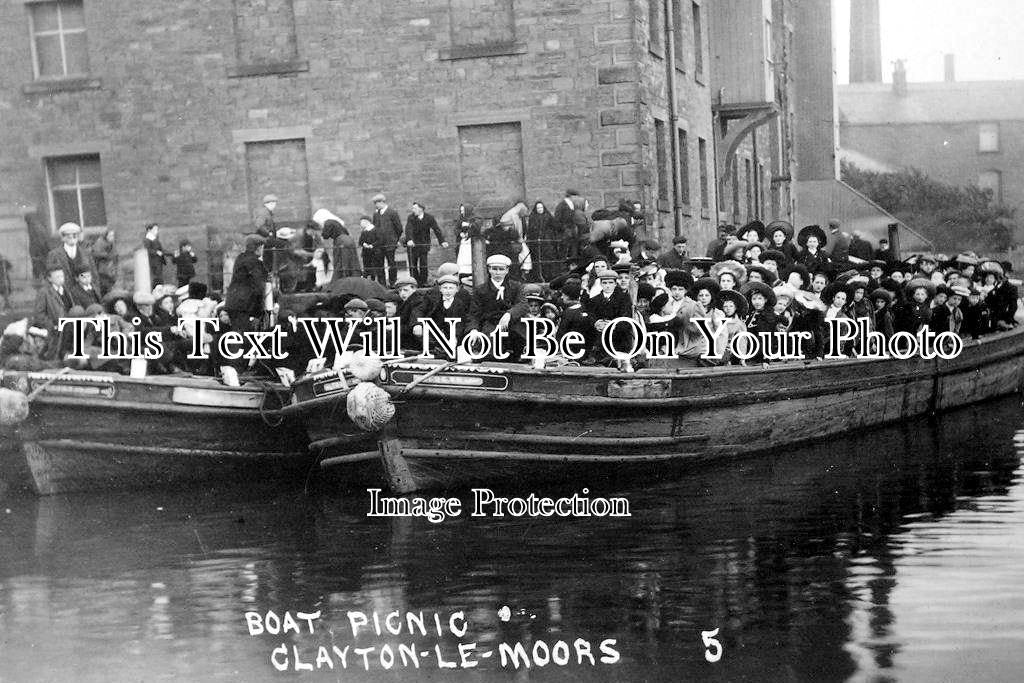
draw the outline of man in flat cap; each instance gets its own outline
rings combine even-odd
[[[273,194],[267,194],[262,199],[262,204],[261,208],[257,210],[255,217],[255,227],[258,234],[266,239],[277,233],[274,215],[274,211],[278,203],[278,198]]]
[[[69,222],[61,225],[58,231],[62,244],[49,252],[46,259],[46,270],[48,274],[53,268],[58,267],[64,271],[64,283],[72,283],[78,270],[86,268],[93,272],[93,280],[98,282],[98,276],[91,255],[87,249],[82,248],[80,241],[82,229],[76,224]]]
[[[375,208],[372,218],[372,222],[379,232],[383,245],[383,254],[386,265],[386,276],[387,280],[384,284],[389,287],[397,280],[397,266],[395,258],[396,247],[403,233],[403,227],[399,214],[394,208],[389,206],[385,194],[377,193],[372,200]]]
[[[502,254],[496,254],[489,257],[486,262],[489,276],[487,281],[474,289],[466,328],[467,332],[478,331],[488,335],[496,329],[508,330],[513,323],[517,323],[526,313],[527,307],[521,283],[507,279],[512,260]],[[510,337],[512,349],[505,349],[512,353],[512,358],[516,359],[521,352],[523,340],[516,335]]]
[[[681,270],[685,269],[687,258],[687,238],[682,235],[677,235],[673,240],[672,249],[661,255],[658,259],[658,263],[660,267],[666,270]]]

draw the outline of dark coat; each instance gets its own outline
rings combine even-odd
[[[583,303],[584,309],[596,320],[612,320],[619,317],[631,317],[633,309],[632,302],[628,294],[617,287],[610,297],[606,298],[602,292],[592,298],[588,298]]]
[[[887,340],[892,337],[894,333],[894,318],[890,306],[887,306],[880,310],[875,310],[873,314],[874,326],[874,330],[884,335]]]
[[[931,319],[932,312],[928,300],[920,304],[912,300],[901,305],[897,310],[895,316],[895,328],[897,332],[907,332],[914,334],[923,326],[927,327]]]
[[[469,317],[472,304],[472,298],[470,294],[460,289],[455,295],[450,308],[444,309],[443,300],[438,290],[432,290],[419,299],[416,306],[413,321],[414,325],[421,318],[427,318],[435,322],[442,331],[447,331],[447,326],[446,320],[454,318],[459,321],[456,325],[456,338],[460,343],[466,332],[466,321]]]
[[[402,238],[403,243],[407,243],[410,240],[414,242],[415,247],[430,248],[430,235],[432,231],[440,245],[446,241],[440,228],[435,218],[430,213],[424,213],[422,218],[418,218],[415,214],[409,214],[406,223],[405,232]]]
[[[32,324],[37,327],[48,330],[52,336],[61,318],[65,317],[69,308],[74,304],[66,286],[62,296],[48,283],[38,291],[33,313]]]
[[[532,212],[528,218],[526,225],[524,238],[530,251],[532,263],[534,280],[543,280],[558,272],[562,265],[558,256],[558,250],[557,246],[558,238],[554,219],[551,213],[546,211],[542,213]]]
[[[229,311],[236,311],[254,316],[259,315],[263,308],[263,302],[265,285],[269,280],[269,274],[263,261],[253,252],[246,251],[239,255],[234,264],[231,281],[226,293],[225,302],[225,309]]]
[[[680,255],[672,248],[657,258],[657,262],[660,267],[666,270],[690,270],[685,266],[689,256],[684,255]]]
[[[144,239],[144,246],[148,252],[150,273],[152,285],[163,283],[163,268],[167,261],[167,257],[164,253],[163,248],[158,238],[154,239],[149,239],[148,237]]]
[[[477,330],[485,334],[489,334],[496,328],[498,323],[505,313],[510,312],[513,320],[517,320],[525,315],[527,308],[521,283],[507,279],[503,282],[504,290],[502,297],[498,298],[498,290],[489,278],[485,283],[474,288],[466,328],[467,332]]]
[[[97,304],[101,303],[101,299],[100,294],[95,284],[87,291],[76,282],[65,289],[69,293],[74,304],[86,308],[92,304]]]
[[[172,259],[176,267],[176,275],[179,282],[183,283],[188,281],[195,277],[196,272],[195,265],[197,261],[197,257],[194,253],[184,250],[180,250]]]
[[[1019,296],[1017,288],[1007,280],[1004,280],[989,292],[985,301],[990,310],[993,324],[1002,323],[1006,326],[1013,327],[1016,323],[1014,317],[1017,309]]]
[[[384,250],[388,248],[387,242],[380,228],[376,227],[370,230],[363,230],[360,234],[358,243],[361,248],[361,253],[364,267],[369,267],[376,265],[383,264],[384,260]],[[394,242],[390,246],[394,248]]]
[[[100,276],[104,276],[112,281],[117,279],[118,271],[118,256],[115,244],[107,240],[105,236],[101,236],[92,244],[91,253],[97,272]]]
[[[385,249],[394,249],[398,241],[401,237],[403,233],[403,229],[400,217],[396,210],[392,207],[388,206],[383,212],[375,211],[372,216],[372,222],[380,234],[382,243]]]
[[[557,205],[553,213],[553,226],[557,236],[563,239],[576,238],[576,229],[574,219],[575,210],[566,203],[565,200],[560,200]]]
[[[574,305],[563,310],[557,331],[557,338],[561,339],[569,332],[579,332],[585,340],[585,356],[591,355],[599,337],[595,324],[594,318],[580,305]]]
[[[85,268],[92,270],[94,283],[99,283],[99,276],[89,250],[79,243],[75,258],[70,258],[61,244],[47,253],[46,268],[47,272],[58,267],[65,271],[65,285],[75,282],[75,271]]]
[[[825,252],[820,249],[815,255],[806,250],[801,251],[798,255],[795,262],[804,265],[811,276],[817,271],[821,271],[831,273],[833,268],[832,263],[832,258]]]

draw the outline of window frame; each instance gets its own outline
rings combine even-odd
[[[694,38],[694,62],[693,73],[695,82],[702,84],[706,84],[707,75],[703,47],[703,40],[706,30],[703,21],[703,8],[701,3],[691,0],[691,18],[692,30]]]
[[[654,122],[655,148],[655,158],[658,171],[656,193],[660,211],[662,204],[669,205],[672,200],[672,193],[671,182],[672,174],[669,168],[670,156],[668,134],[669,128],[666,121],[655,117]]]
[[[51,228],[51,234],[56,235],[58,227],[54,197],[54,191],[74,188],[78,207],[78,223],[83,231],[96,232],[105,230],[109,224],[109,219],[102,225],[85,225],[82,195],[83,189],[99,189],[103,195],[104,218],[107,219],[106,213],[106,198],[102,178],[102,164],[99,154],[81,154],[77,155],[47,157],[43,159],[45,179]],[[52,177],[53,171],[52,166],[56,163],[89,161],[95,160],[100,178],[99,183],[81,183],[78,165],[75,169],[75,184],[70,186],[60,185],[55,185]]]
[[[702,214],[706,214],[710,208],[710,194],[708,166],[708,161],[707,142],[705,138],[698,136],[698,159],[700,167],[700,198]]]
[[[986,169],[979,172],[977,185],[982,190],[993,189],[992,201],[996,203],[1001,204],[1003,200],[1003,172],[998,169]],[[982,184],[981,180],[984,175],[991,175],[995,177],[996,181],[996,188],[990,188]]]
[[[991,154],[1000,152],[1000,126],[998,122],[980,122],[978,126],[978,152],[982,154]],[[984,136],[986,129],[990,130],[994,130],[994,146],[991,148],[986,148],[983,144]]]
[[[28,9],[30,45],[33,68],[33,81],[46,81],[65,80],[89,76],[87,28],[85,24],[85,13],[84,2],[73,0],[48,0],[44,2],[32,2],[26,3]],[[61,51],[62,73],[58,75],[41,75],[37,42],[37,36],[54,36],[58,37]],[[68,71],[67,50],[65,39],[66,34],[85,34],[86,54],[86,62],[84,71],[72,73]],[[37,31],[35,25],[36,21],[35,9],[47,5],[52,5],[56,8],[58,25],[56,30]],[[81,5],[82,9],[83,24],[81,28],[65,30],[63,24],[63,6],[71,4]]]

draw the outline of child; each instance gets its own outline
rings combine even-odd
[[[195,266],[197,259],[190,241],[186,238],[181,240],[178,248],[175,252],[172,260],[176,267],[177,283],[178,287],[187,286],[196,273]]]
[[[908,282],[905,288],[905,292],[908,298],[906,302],[899,309],[896,316],[896,331],[903,331],[915,334],[921,329],[928,326],[931,316],[930,298],[934,295],[935,287],[931,281],[923,278],[914,278]]]
[[[375,228],[374,224],[368,216],[362,216],[360,220],[361,232],[359,238],[359,244],[362,250],[363,272],[364,277],[374,280],[386,286],[386,281],[384,277],[384,242],[382,237]]]

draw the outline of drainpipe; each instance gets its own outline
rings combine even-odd
[[[673,214],[676,234],[682,234],[683,221],[681,164],[680,163],[681,154],[678,127],[679,119],[676,101],[676,76],[675,53],[676,28],[674,24],[674,13],[672,9],[672,0],[663,0],[666,34],[666,54],[668,109],[672,153],[671,157],[673,186]]]

